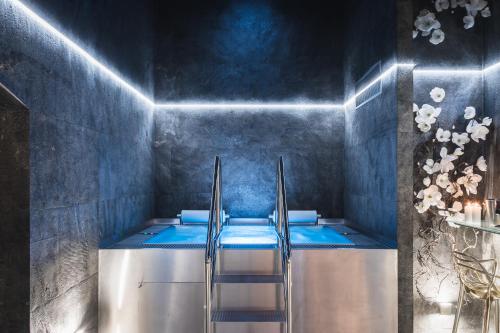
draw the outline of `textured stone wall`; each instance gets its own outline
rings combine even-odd
[[[413,176],[412,172],[413,156],[411,148],[412,136],[412,117],[411,102],[413,93],[411,68],[397,67],[381,80],[381,95],[357,108],[353,102],[347,106],[345,117],[345,216],[350,224],[369,233],[389,245],[398,248],[398,332],[411,332],[413,324],[412,279],[412,220],[408,213],[411,208]],[[411,44],[411,0],[389,1],[363,1],[353,2],[349,10],[350,16],[347,30],[344,74],[346,98],[353,96],[355,92],[355,84],[377,61],[382,64],[382,73],[396,63],[411,63],[413,55]]]
[[[397,237],[396,209],[397,201],[397,155],[396,151],[398,119],[396,109],[396,70],[382,80],[382,94],[366,104],[358,108],[352,103],[346,108],[345,163],[345,217],[353,224],[394,245]],[[346,96],[352,96],[354,92],[354,84],[377,62],[382,61],[382,71],[388,70],[395,62],[396,44],[396,22],[395,17],[396,9],[394,1],[387,0],[382,4],[364,0],[353,5],[351,12],[353,16],[348,25],[346,51],[345,76]],[[385,24],[378,24],[381,20]],[[365,22],[361,26],[358,22]]]
[[[347,14],[341,1],[313,1],[249,0],[208,2],[201,0],[185,0],[181,1],[158,2],[158,16],[156,25],[157,39],[155,66],[156,100],[235,100],[244,99],[271,100],[312,99],[341,100],[343,93],[342,64],[344,51],[343,46],[343,24]]]
[[[97,256],[99,243],[107,239],[116,238],[137,227],[152,215],[153,199],[153,162],[152,145],[153,113],[150,107],[83,59],[59,40],[41,29],[7,1],[0,0],[0,80],[26,104],[30,111],[30,238],[31,275],[30,304],[31,332],[56,332],[95,331],[97,322]],[[104,10],[102,2],[95,2],[74,13],[79,17],[91,16]],[[138,27],[129,20],[113,17],[123,37]],[[98,29],[89,33],[106,35],[105,25],[98,25]],[[145,40],[136,40],[138,46],[149,47]],[[84,24],[94,23],[92,19],[83,20]],[[100,19],[109,20],[104,14]],[[136,49],[128,49],[129,55]],[[143,58],[145,64],[152,61]]]
[[[344,15],[335,15],[345,9],[341,3],[290,1],[220,1],[215,4],[197,0],[179,2],[159,3],[156,11],[160,14],[156,23],[155,92],[157,101],[200,100],[210,102],[223,100],[294,101],[311,99],[341,102],[343,94],[342,68]],[[156,157],[157,181],[156,212],[158,216],[174,216],[182,209],[209,208],[211,174],[214,154],[222,154],[224,169],[224,206],[235,216],[268,216],[274,204],[274,183],[275,163],[281,154],[286,159],[289,205],[297,209],[317,209],[327,217],[341,217],[343,213],[343,117],[340,112],[309,110],[300,111],[230,110],[186,110],[182,112],[160,111],[156,119]]]
[[[182,209],[208,209],[210,204],[213,163],[216,153],[222,156],[223,190],[223,206],[234,217],[265,217],[274,210],[275,194],[276,163],[281,154],[285,160],[286,184],[289,209],[316,209],[326,217],[343,217],[343,166],[344,118],[343,111],[293,110],[282,111],[278,110],[189,110],[175,111],[159,110],[156,114],[155,148],[156,164],[156,216],[172,217]]]
[[[2,216],[0,226],[0,330],[5,333],[22,332],[29,332],[29,292],[30,280],[29,269],[30,265],[29,214],[29,114],[27,108],[14,97],[5,87],[0,84],[0,216]]]

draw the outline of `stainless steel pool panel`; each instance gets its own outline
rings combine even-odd
[[[336,249],[308,250],[293,250],[292,259],[293,333],[349,332],[354,333],[391,333],[397,331],[397,259],[396,250],[382,249]],[[204,263],[203,250],[140,249],[120,250],[99,250],[99,333],[154,333],[203,332],[204,276]],[[275,273],[275,250],[225,250],[222,265],[227,272],[246,271],[250,268],[253,273]],[[216,323],[216,333],[226,333],[279,332],[280,325],[275,323]],[[252,294],[248,301],[252,303],[260,297],[266,302],[267,294],[262,296]],[[229,288],[228,295],[237,291]]]
[[[195,282],[204,283],[204,277],[205,249],[142,249],[141,256],[143,275],[143,282],[154,282],[158,283],[163,282]]]
[[[204,296],[205,287],[204,283],[145,283],[139,290],[138,319],[139,333],[177,333],[202,333],[204,329]]]
[[[138,310],[140,281],[142,281],[143,269],[141,263],[141,250],[119,250],[115,249],[111,250],[101,250],[99,252],[98,293],[98,322],[99,332],[104,333],[136,333],[141,332],[138,323],[140,318]]]
[[[378,250],[339,249],[335,250],[295,250],[292,257],[293,281],[292,291],[293,299],[293,324],[294,332],[315,332],[388,333],[397,332],[397,255],[396,250]]]

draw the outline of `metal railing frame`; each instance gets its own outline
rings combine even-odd
[[[220,157],[216,156],[215,158],[211,200],[209,218],[207,229],[207,237],[205,255],[205,333],[211,333],[212,329],[211,314],[212,292],[213,291],[215,267],[217,259],[217,255],[218,241],[223,225],[222,194],[221,161]]]
[[[281,251],[282,271],[284,282],[284,290],[286,313],[286,333],[292,333],[292,286],[291,257],[290,234],[286,193],[283,156],[279,158],[277,169],[277,180],[276,184],[277,188],[275,214],[275,225],[279,238],[279,243]]]

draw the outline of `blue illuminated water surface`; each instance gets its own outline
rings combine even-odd
[[[257,226],[239,225],[224,226],[220,238],[220,243],[223,248],[273,248],[277,247],[278,239],[274,226],[262,225]],[[292,245],[316,245],[320,246],[327,245],[346,246],[355,245],[352,241],[339,233],[329,226],[294,226],[290,228],[291,232],[291,241]],[[177,225],[170,226],[155,236],[143,243],[147,245],[204,245],[206,242],[207,226],[194,226]]]

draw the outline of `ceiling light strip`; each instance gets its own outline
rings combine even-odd
[[[244,109],[251,110],[268,110],[272,109],[277,110],[288,110],[292,109],[296,110],[313,109],[329,110],[334,109],[341,109],[345,105],[338,103],[275,103],[271,102],[267,103],[245,102],[236,103],[230,102],[221,102],[199,103],[192,103],[180,102],[178,103],[164,103],[156,104],[156,109],[168,109],[187,110],[191,109],[208,110],[240,110]]]
[[[111,70],[92,56],[82,48],[58,30],[21,2],[17,0],[7,0],[16,8],[22,12],[40,27],[59,39],[70,48],[81,56],[87,61],[103,72],[113,80],[120,85],[151,106],[154,106],[154,102],[140,91],[117,74]]]

